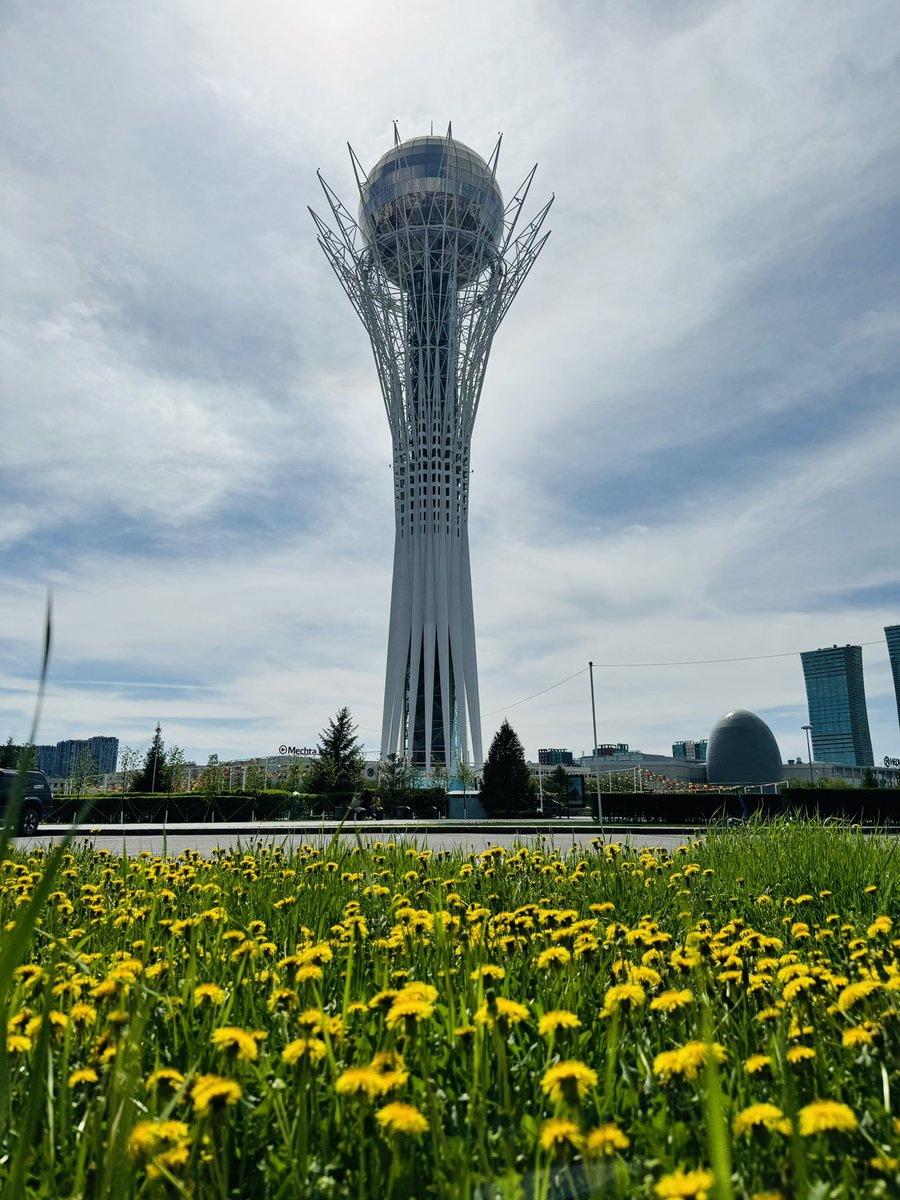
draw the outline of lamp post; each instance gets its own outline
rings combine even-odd
[[[593,673],[593,661],[589,665],[593,736],[593,749],[597,788],[598,820],[602,827],[603,821],[603,814],[597,739],[596,724],[596,716]],[[567,808],[568,806],[568,789],[567,791]]]
[[[808,752],[810,782],[814,783],[813,763],[810,739],[810,732],[812,728],[811,724],[806,724],[801,727],[806,733]]]

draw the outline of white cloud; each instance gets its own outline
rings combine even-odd
[[[161,719],[167,737],[199,755],[262,752],[286,739],[309,740],[339,704],[350,703],[370,744],[378,743],[392,533],[389,440],[366,337],[317,248],[305,205],[323,209],[316,166],[354,209],[346,139],[368,165],[389,145],[393,117],[405,136],[452,119],[456,136],[486,153],[504,130],[500,177],[507,196],[537,158],[532,211],[555,189],[551,240],[497,337],[475,433],[471,536],[484,710],[509,704],[595,663],[738,657],[878,638],[884,623],[900,620],[900,570],[896,564],[898,328],[896,239],[889,216],[898,203],[900,33],[891,3],[621,5],[298,5],[271,0],[251,8],[226,4],[25,6],[6,16],[0,189],[7,218],[0,233],[0,378],[4,403],[0,461],[15,485],[1,516],[0,717],[20,737],[28,719],[45,584],[55,585],[56,652],[42,731],[49,738],[104,731],[137,742]],[[768,711],[789,742],[804,702],[799,661],[788,658],[696,668],[604,668],[598,677],[602,736],[663,750],[673,737],[703,735],[720,712],[737,704]],[[527,744],[589,745],[585,678],[508,711]],[[865,651],[877,753],[895,752],[898,738],[883,647]]]

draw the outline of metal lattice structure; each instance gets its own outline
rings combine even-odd
[[[356,220],[319,175],[331,213],[329,224],[312,212],[320,244],[370,337],[392,436],[395,508],[395,543],[381,753],[395,753],[428,771],[437,760],[452,774],[459,760],[483,762],[467,520],[472,432],[493,337],[549,234],[541,232],[552,198],[520,232],[519,219],[535,173],[534,167],[506,206],[495,178],[501,141],[488,162],[451,137],[426,136],[401,142],[395,126],[394,145],[367,176],[351,147],[350,153],[361,202]]]

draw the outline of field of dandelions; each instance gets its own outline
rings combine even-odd
[[[0,997],[7,1027],[0,1053],[0,1197],[67,1198],[478,1198],[645,1197],[649,1200],[816,1200],[900,1196],[900,927],[893,924],[900,893],[895,841],[837,825],[780,823],[727,831],[685,843],[672,854],[615,844],[565,852],[545,841],[476,854],[436,853],[412,843],[338,841],[292,850],[257,845],[211,855],[116,857],[94,846],[45,854],[7,847],[0,868]]]

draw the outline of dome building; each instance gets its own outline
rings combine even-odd
[[[719,785],[766,785],[780,782],[784,776],[780,751],[772,731],[760,717],[750,711],[738,709],[727,713],[716,722],[709,736],[706,761],[708,783]]]

